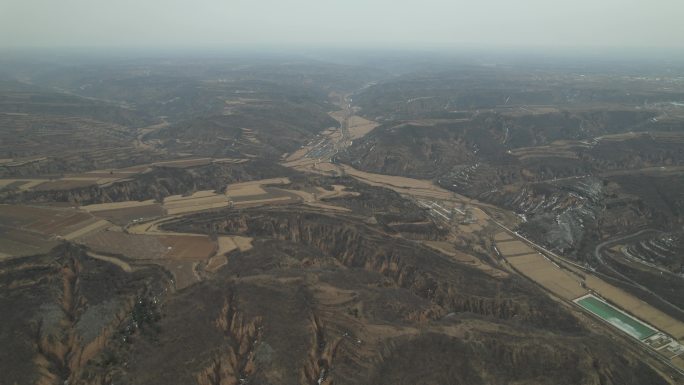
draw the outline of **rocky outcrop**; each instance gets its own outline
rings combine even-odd
[[[144,322],[150,323],[149,314],[140,306],[152,295],[149,286],[112,265],[89,259],[82,248],[68,244],[59,246],[46,256],[37,256],[17,261],[15,266],[4,265],[0,273],[0,279],[15,289],[0,296],[0,307],[5,317],[4,324],[12,329],[14,334],[0,333],[2,339],[1,343],[16,354],[16,358],[3,357],[3,361],[13,359],[24,361],[30,356],[31,370],[22,369],[21,365],[4,368],[4,376],[20,383],[34,383],[46,385],[80,384],[84,385],[107,384],[111,368],[98,365],[105,353],[139,331]],[[31,341],[30,349],[24,349],[22,341]],[[19,303],[27,308],[15,311]],[[24,337],[7,339],[12,335]],[[148,277],[153,280],[155,273]]]
[[[226,298],[214,326],[225,336],[225,342],[215,354],[210,364],[197,375],[197,385],[235,385],[249,382],[251,376],[256,372],[255,355],[255,350],[258,345],[261,335],[261,320],[257,318],[247,320],[237,307],[235,298],[231,292]]]
[[[326,340],[326,331],[322,322],[315,314],[311,314],[311,326],[313,330],[313,337],[308,358],[302,372],[302,381],[303,385],[333,385],[333,378],[331,371],[334,359],[339,345],[343,337],[338,337],[331,341]]]

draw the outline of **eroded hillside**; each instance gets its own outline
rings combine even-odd
[[[682,250],[684,112],[678,102],[684,95],[675,72],[635,77],[629,70],[597,68],[582,76],[564,66],[533,68],[456,65],[450,61],[428,65],[409,57],[398,63],[342,65],[296,56],[266,58],[144,59],[113,61],[94,58],[83,65],[0,62],[0,188],[0,385],[29,384],[173,384],[222,385],[255,384],[547,384],[630,385],[680,383],[684,370]],[[613,317],[603,317],[584,302],[602,305]]]

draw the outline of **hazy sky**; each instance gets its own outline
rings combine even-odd
[[[591,46],[630,47],[684,47],[684,0],[369,0],[40,0],[0,0],[0,47],[33,46],[184,46],[280,45],[284,44],[405,47],[428,46]]]

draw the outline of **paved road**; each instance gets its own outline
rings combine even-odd
[[[644,229],[631,234],[609,239],[597,245],[594,251],[594,257],[599,263],[624,281],[641,290],[648,293],[679,312],[684,313],[682,309],[676,305],[671,303],[649,289],[621,273],[612,267],[610,264],[606,263],[601,254],[602,250],[606,247],[614,244],[621,243],[627,240],[641,236],[648,233],[660,233],[660,231],[655,229]]]
[[[498,225],[498,226],[541,251],[562,261],[580,268],[586,271],[586,267],[577,264],[562,257],[539,245],[525,237],[510,229],[501,223],[490,217],[489,217],[491,221]],[[619,242],[642,235],[650,231],[658,231],[651,229],[646,229],[635,233],[617,238],[611,239],[604,242],[597,246],[595,250],[595,256],[607,267],[614,271],[609,265],[605,264],[600,256],[600,252],[602,248],[610,244]],[[675,365],[669,360],[642,344],[637,343],[636,346],[653,358],[666,365],[684,377],[684,371]],[[670,303],[642,286],[637,284],[639,286],[675,309],[681,311],[677,306]],[[626,279],[621,273],[615,272]]]
[[[611,238],[597,245],[594,251],[594,255],[598,262],[605,266],[605,263],[601,255],[601,250],[607,246],[625,241],[625,240],[637,237],[647,233],[660,233],[660,231],[653,229],[644,229],[635,233],[623,236]]]
[[[597,246],[594,251],[594,255],[598,262],[619,277],[626,283],[631,285],[651,295],[678,312],[684,314],[684,311],[679,307],[663,298],[649,289],[619,272],[605,262],[601,256],[601,250],[605,247],[612,244],[621,242],[628,239],[640,236],[649,232],[658,232],[658,230],[652,229],[645,229],[635,233],[607,240]],[[533,246],[537,249],[562,261],[587,271],[587,268],[556,254],[531,240],[506,227],[506,226],[490,217],[493,222],[511,234]]]

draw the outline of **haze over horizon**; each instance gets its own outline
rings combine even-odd
[[[676,49],[683,48],[684,25],[679,18],[684,12],[684,2],[675,0],[642,1],[638,0],[604,0],[599,3],[587,0],[557,2],[540,0],[507,1],[503,0],[467,1],[426,0],[421,2],[378,0],[320,1],[308,0],[278,1],[274,0],[246,1],[199,0],[192,2],[176,0],[151,0],[143,3],[130,0],[114,2],[80,0],[50,1],[3,0],[0,4],[0,48],[100,46],[104,47],[181,46],[202,47],[268,45],[300,45],[403,48],[458,46],[477,47],[481,46],[506,47],[526,46],[565,47],[590,47]]]

